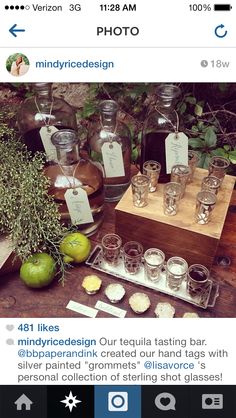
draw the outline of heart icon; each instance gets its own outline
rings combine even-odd
[[[157,408],[163,411],[166,411],[175,410],[176,399],[172,393],[164,392],[162,392],[157,395],[155,399],[155,404]]]
[[[6,328],[8,331],[12,331],[14,329],[14,325],[8,324],[7,323]]]
[[[160,401],[163,406],[167,406],[170,402],[170,398],[168,397],[164,397],[160,398]]]

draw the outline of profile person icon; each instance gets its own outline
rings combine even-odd
[[[16,53],[8,57],[6,64],[6,68],[11,75],[17,77],[22,76],[28,72],[30,64],[28,58],[24,55],[20,53]]]

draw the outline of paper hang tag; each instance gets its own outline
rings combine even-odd
[[[171,170],[173,166],[177,164],[188,165],[188,137],[182,132],[179,132],[175,133],[171,133],[166,137],[165,142],[166,164],[166,172],[167,174],[171,173]]]
[[[106,142],[103,144],[101,149],[102,153],[105,175],[108,178],[125,176],[124,164],[121,145],[117,142],[112,141],[114,142]]]
[[[58,129],[54,126],[45,126],[40,129],[40,135],[43,145],[47,158],[48,161],[53,161],[57,162],[57,156],[56,147],[52,144],[51,139],[52,134],[58,131]]]
[[[80,187],[78,188],[72,189],[68,189],[65,193],[65,198],[67,206],[71,219],[72,224],[75,225],[85,224],[90,223],[94,221],[91,210],[87,194],[85,190]]]

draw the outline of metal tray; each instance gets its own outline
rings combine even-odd
[[[146,280],[145,276],[144,267],[143,265],[138,273],[134,275],[129,274],[125,271],[123,261],[121,256],[120,260],[117,266],[112,266],[105,262],[102,257],[102,249],[100,245],[97,245],[92,252],[86,262],[86,266],[87,265],[97,270],[104,272],[113,276],[136,284],[141,285],[159,292],[172,296],[190,303],[206,310],[209,307],[214,307],[216,300],[219,295],[219,284],[209,278],[208,285],[204,291],[200,296],[194,298],[189,295],[186,289],[186,280],[183,281],[179,290],[177,291],[168,288],[166,284],[166,272],[161,273],[161,278],[156,284]]]

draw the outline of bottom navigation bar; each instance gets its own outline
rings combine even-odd
[[[236,386],[169,386],[165,385],[139,386],[83,386],[74,385],[68,386],[21,386],[0,386],[0,418],[64,418],[68,417],[91,418],[167,418],[171,417],[176,418],[236,418]]]

